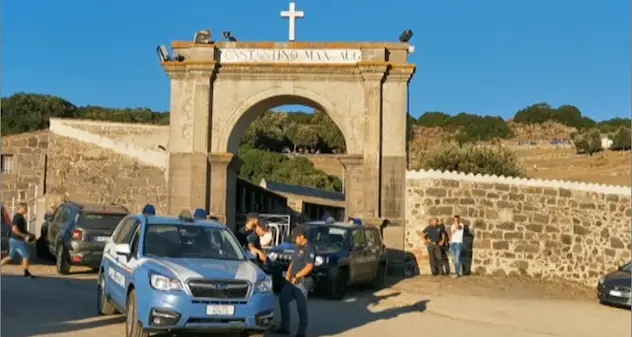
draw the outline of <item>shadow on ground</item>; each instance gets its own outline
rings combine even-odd
[[[80,279],[69,277],[51,277],[41,276],[34,279],[30,279],[15,275],[3,274],[1,290],[2,304],[0,333],[5,336],[18,337],[29,337],[45,335],[62,334],[82,335],[86,334],[109,335],[124,335],[124,317],[120,315],[105,317],[98,316],[96,312],[96,283],[94,279]],[[383,303],[400,294],[377,295],[360,289],[353,291],[342,301],[330,301],[315,297],[309,299],[309,336],[332,336],[382,320],[394,319],[401,315],[424,312],[428,301],[421,301],[412,305],[398,306],[391,301],[388,306]],[[297,314],[292,304],[293,331],[296,327]],[[269,332],[266,336],[275,336]]]
[[[3,336],[24,337],[53,334],[74,331],[79,331],[124,322],[123,316],[116,316],[104,318],[97,317],[96,310],[96,280],[74,279],[40,276],[32,279],[20,276],[3,274],[1,288],[2,306],[1,313],[2,323],[0,329]]]

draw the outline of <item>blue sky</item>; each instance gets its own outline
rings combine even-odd
[[[517,110],[534,102],[547,101],[553,105],[574,104],[592,118],[603,119],[619,116],[630,116],[631,93],[630,78],[630,0],[595,1],[579,0],[443,0],[439,1],[297,0],[297,9],[306,11],[306,18],[297,22],[297,41],[395,41],[404,29],[409,28],[416,32],[411,42],[417,48],[411,59],[418,67],[410,89],[410,112],[416,116],[426,111],[442,111],[453,114],[461,112],[510,116]],[[45,93],[65,97],[77,105],[99,105],[113,107],[144,106],[163,111],[169,108],[169,81],[158,62],[154,47],[175,40],[192,40],[195,31],[209,27],[218,37],[225,30],[230,30],[242,41],[287,41],[287,20],[279,18],[279,12],[287,8],[289,1],[269,0],[199,1],[127,0],[94,1],[78,0],[8,0],[2,2],[2,95],[7,96],[20,91]]]

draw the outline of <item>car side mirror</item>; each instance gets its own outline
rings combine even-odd
[[[259,261],[258,260],[257,256],[250,251],[248,250],[246,251],[245,252],[245,256],[246,256],[248,260],[255,262]]]
[[[117,244],[115,247],[115,251],[117,255],[128,256],[131,254],[131,248],[129,244]]]

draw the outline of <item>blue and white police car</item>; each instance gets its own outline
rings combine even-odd
[[[184,211],[179,217],[169,217],[138,215],[128,215],[120,222],[106,246],[99,272],[97,306],[100,315],[112,315],[118,312],[126,315],[125,333],[126,337],[143,337],[155,332],[209,332],[240,331],[243,336],[263,336],[265,331],[272,325],[276,300],[272,291],[272,280],[252,260],[255,256],[245,253],[230,230],[222,224],[208,220],[194,220],[190,212]]]

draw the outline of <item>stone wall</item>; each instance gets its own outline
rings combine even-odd
[[[51,208],[57,205],[65,196],[75,201],[99,203],[116,203],[124,205],[134,212],[140,211],[145,204],[150,203],[154,204],[159,212],[164,212],[167,208],[167,191],[164,168],[152,166],[142,163],[136,158],[120,154],[114,151],[70,138],[51,133],[49,141],[47,180],[47,205]]]
[[[593,286],[601,275],[628,261],[630,257],[630,223],[631,219],[630,198],[630,187],[485,176],[432,171],[408,171],[407,175],[406,226],[405,242],[406,250],[415,255],[422,274],[429,273],[427,253],[421,232],[432,218],[437,217],[449,226],[453,215],[460,215],[474,236],[473,245],[472,271],[479,274],[515,273],[547,278],[558,277]]]
[[[3,155],[11,155],[13,158],[13,169],[10,173],[2,174],[1,181],[1,200],[10,206],[12,200],[23,200],[29,202],[35,197],[35,190],[37,185],[38,193],[42,193],[44,178],[44,170],[46,163],[46,155],[48,144],[48,131],[34,132],[2,137],[2,147],[1,151]]]

